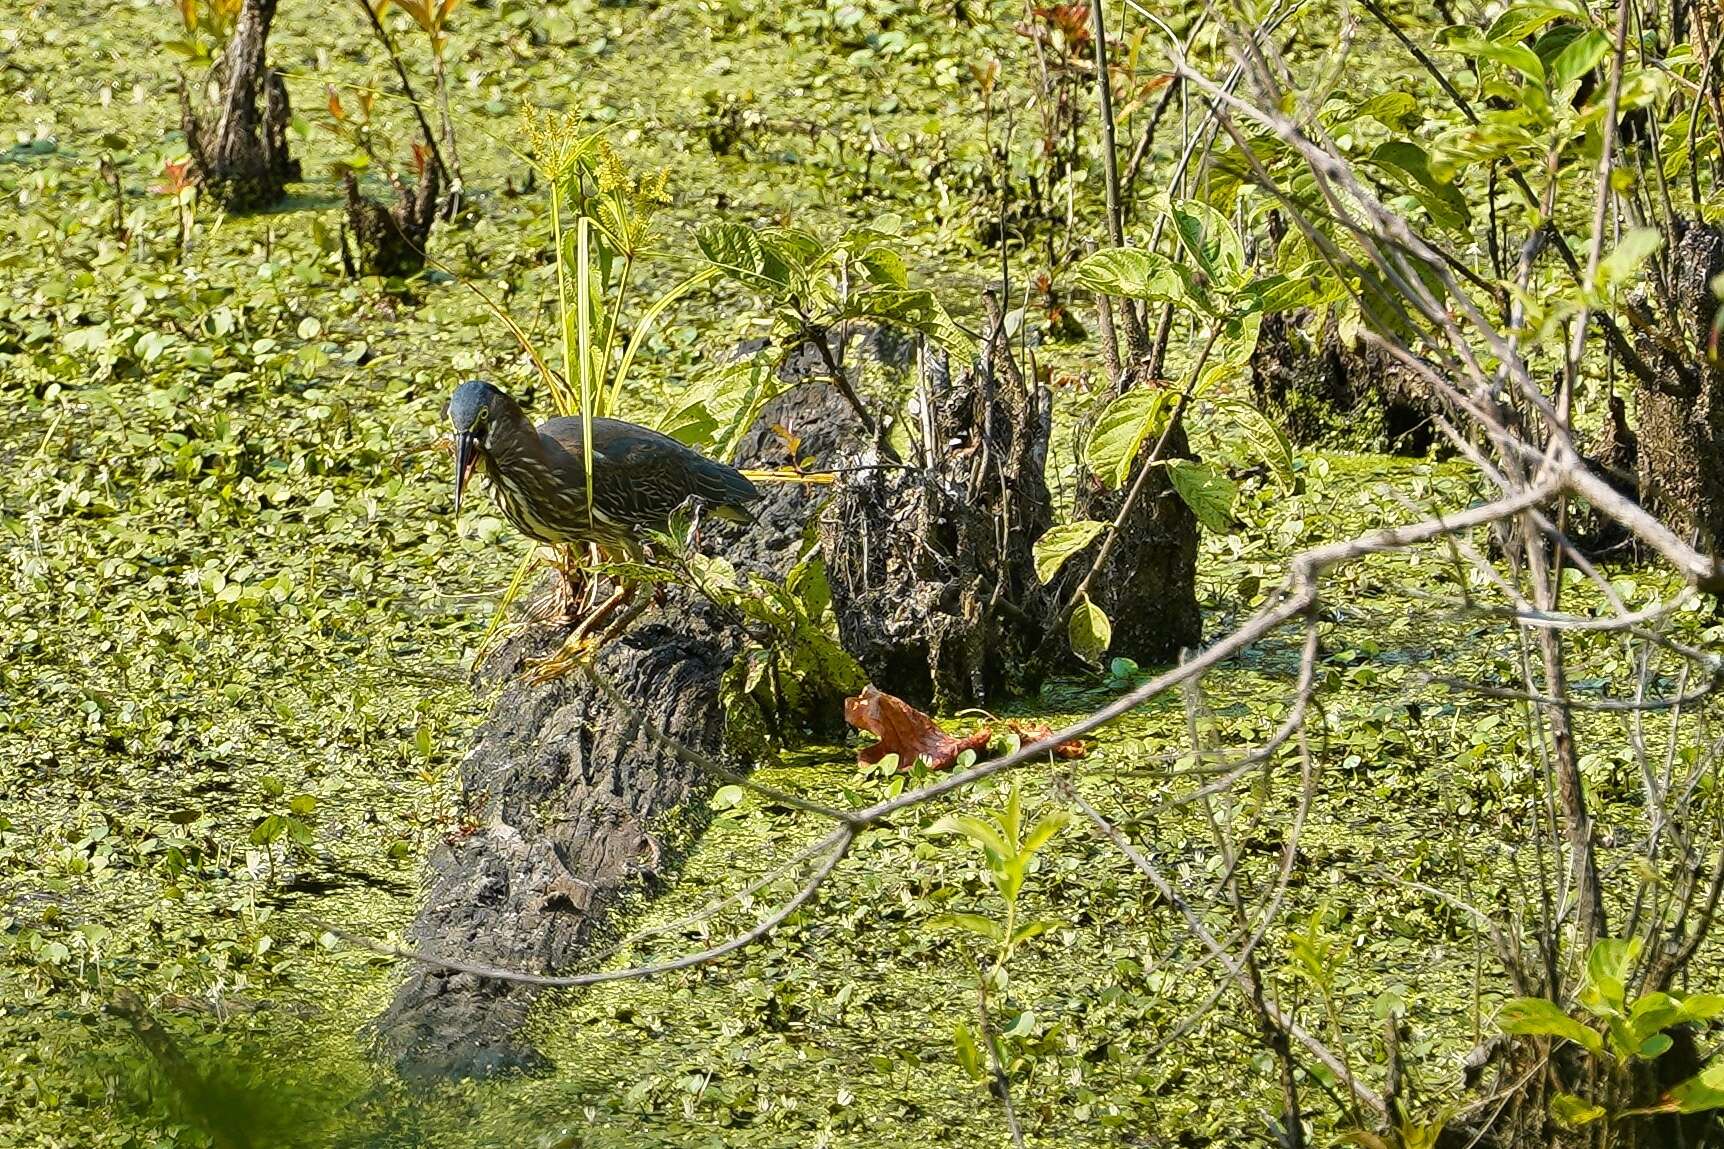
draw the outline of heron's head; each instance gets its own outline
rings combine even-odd
[[[456,471],[454,511],[458,518],[464,488],[480,455],[485,452],[494,427],[518,413],[518,409],[505,392],[484,380],[470,380],[457,387],[449,402],[448,413],[454,432],[454,448]]]

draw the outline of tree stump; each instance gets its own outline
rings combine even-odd
[[[685,836],[701,823],[701,803],[718,781],[672,749],[668,740],[714,758],[723,754],[726,718],[720,682],[748,637],[733,616],[685,587],[672,587],[629,631],[598,654],[595,665],[623,702],[577,673],[543,684],[522,677],[525,662],[556,649],[567,632],[540,627],[509,642],[479,671],[480,680],[502,688],[461,769],[465,824],[428,858],[426,898],[409,935],[416,946],[434,953],[529,972],[566,970],[601,932],[608,909],[626,889],[674,867],[682,841],[667,828],[673,813]],[[543,1067],[546,1060],[520,1034],[537,991],[528,986],[416,965],[373,1028],[379,1046],[410,1081],[479,1077]],[[731,560],[739,569],[782,577],[825,490],[808,484],[768,485],[751,525],[712,529],[707,549]],[[799,452],[829,462],[850,430],[845,406],[830,387],[806,385],[769,402],[740,453],[739,466],[781,466],[784,446],[772,426],[807,427]],[[841,722],[841,696],[811,702]]]
[[[1638,476],[1642,504],[1681,533],[1697,539],[1700,550],[1714,552],[1724,543],[1724,366],[1719,361],[1715,323],[1720,304],[1710,284],[1724,269],[1724,230],[1704,222],[1681,223],[1671,255],[1674,314],[1666,314],[1661,339],[1642,334],[1636,348],[1655,376],[1639,382],[1636,395],[1638,420]]]
[[[944,355],[935,355],[917,398],[920,457],[902,466],[882,461],[872,447],[848,462],[821,523],[821,540],[841,642],[874,680],[914,704],[956,709],[1035,687],[1044,669],[1032,658],[1048,622],[1049,600],[1034,576],[1031,546],[1053,521],[1044,475],[1052,406],[1045,388],[1028,386],[1007,353],[952,379]]]
[[[1108,558],[1090,584],[1089,598],[1108,617],[1113,634],[1109,654],[1145,664],[1174,660],[1182,650],[1199,644],[1203,617],[1195,595],[1198,537],[1197,519],[1166,477],[1164,468],[1157,468],[1123,523]],[[1126,491],[1109,489],[1093,476],[1083,477],[1073,518],[1111,522],[1119,513]],[[1099,540],[1071,558],[1054,584],[1062,601],[1068,601],[1093,563]],[[1163,454],[1165,458],[1193,458],[1183,426],[1173,428]]]
[[[1344,342],[1332,317],[1319,318],[1308,312],[1281,312],[1264,317],[1251,362],[1253,396],[1259,407],[1280,425],[1294,444],[1417,456],[1425,455],[1438,443],[1440,434],[1431,417],[1443,408],[1421,378],[1385,353],[1358,341]]]
[[[437,214],[440,185],[437,166],[423,149],[416,149],[419,170],[417,184],[411,189],[397,178],[390,180],[397,191],[397,204],[392,210],[362,194],[353,172],[344,172],[346,232],[352,235],[358,258],[354,259],[343,243],[343,260],[348,274],[402,278],[415,274],[424,267],[429,236]]]
[[[300,177],[299,165],[287,152],[286,131],[292,115],[282,76],[266,64],[266,41],[276,8],[276,0],[245,0],[222,56],[211,75],[220,88],[219,116],[212,132],[194,112],[191,97],[181,78],[181,122],[190,153],[191,169],[200,184],[228,211],[243,212],[269,207],[280,200],[287,183]]]

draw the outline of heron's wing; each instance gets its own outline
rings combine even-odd
[[[734,468],[707,458],[668,435],[621,420],[600,418],[593,421],[593,481],[595,506],[602,504],[607,513],[641,523],[660,522],[693,495],[717,507],[736,507],[760,497],[754,485]],[[551,455],[561,452],[579,475],[584,472],[580,462],[583,451],[582,420],[578,417],[558,417],[541,424],[538,429]]]

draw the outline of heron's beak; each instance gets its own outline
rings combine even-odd
[[[454,500],[454,515],[458,520],[464,490],[478,459],[478,446],[472,433],[457,433],[454,437],[454,453],[456,470]]]

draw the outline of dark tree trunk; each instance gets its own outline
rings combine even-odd
[[[1108,653],[1144,664],[1173,660],[1181,650],[1199,644],[1203,617],[1194,593],[1199,530],[1195,517],[1158,466],[1125,519],[1107,559],[1090,584],[1089,597],[1110,619],[1113,641]],[[1078,492],[1074,518],[1111,522],[1119,513],[1126,491],[1108,489],[1091,475]],[[1098,542],[1069,560],[1059,581],[1061,602],[1068,600],[1093,564]],[[1174,428],[1163,451],[1163,458],[1193,458],[1182,426]]]
[[[1660,339],[1642,335],[1637,348],[1657,377],[1638,386],[1638,474],[1642,504],[1681,533],[1697,538],[1700,550],[1711,552],[1724,545],[1724,368],[1718,359],[1718,333],[1714,325],[1720,306],[1710,284],[1724,269],[1724,230],[1707,223],[1682,224],[1671,255],[1676,314],[1666,318]]]
[[[1284,312],[1265,316],[1251,362],[1254,399],[1262,410],[1277,422],[1295,444],[1420,456],[1428,453],[1441,437],[1432,418],[1443,406],[1419,377],[1385,353],[1356,341],[1344,343],[1332,318],[1316,316],[1307,312]]]
[[[197,179],[223,208],[238,212],[267,208],[280,200],[288,181],[299,179],[299,164],[287,154],[286,131],[291,115],[286,89],[280,75],[266,64],[266,43],[277,0],[245,0],[224,54],[212,74],[220,89],[218,116],[213,129],[198,118],[183,80],[181,86],[182,125]]]
[[[1033,574],[1032,544],[1053,521],[1044,472],[1052,416],[1046,389],[1027,386],[1009,355],[1000,354],[989,371],[971,369],[954,381],[943,356],[933,358],[917,402],[925,414],[915,433],[923,455],[909,465],[882,464],[870,450],[840,477],[832,504],[822,519],[821,538],[841,641],[878,685],[918,705],[955,709],[1035,687],[1045,669],[1032,657],[1047,626],[1051,601]]]
[[[511,641],[482,667],[481,678],[503,686],[461,769],[465,825],[429,857],[425,900],[410,933],[415,945],[440,955],[540,974],[565,971],[587,951],[622,893],[673,868],[701,823],[704,798],[719,782],[666,741],[713,758],[723,755],[728,731],[720,683],[748,639],[735,617],[684,587],[674,587],[626,632],[597,655],[596,664],[622,701],[577,672],[543,684],[522,677],[527,659],[554,651],[565,633],[541,628]],[[519,984],[416,966],[373,1028],[379,1045],[410,1080],[479,1077],[544,1066],[544,1059],[520,1033],[537,991]],[[826,494],[817,485],[781,484],[767,487],[751,525],[711,527],[708,550],[726,557],[741,571],[781,577],[800,551],[807,524]],[[857,428],[833,388],[822,385],[799,387],[769,402],[740,451],[740,465],[775,467],[783,462],[784,443],[770,427],[809,428],[799,451],[825,466]],[[841,723],[842,696],[807,698],[800,720],[812,725]]]
[[[438,167],[422,152],[418,182],[412,189],[397,179],[392,180],[397,192],[397,205],[391,210],[360,192],[357,179],[350,171],[344,177],[346,198],[345,223],[357,250],[356,262],[343,250],[349,273],[400,278],[418,273],[426,262],[426,247],[438,208],[439,182]]]

